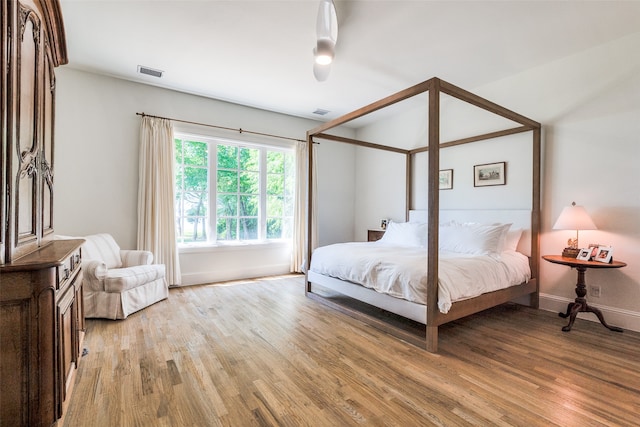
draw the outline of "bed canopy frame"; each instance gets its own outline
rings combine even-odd
[[[528,297],[528,305],[538,308],[539,287],[538,283],[539,261],[541,127],[539,123],[463,89],[434,77],[323,124],[307,132],[307,138],[309,162],[308,189],[308,202],[306,263],[309,267],[313,250],[312,234],[314,218],[312,214],[313,192],[313,152],[312,145],[317,138],[400,153],[406,155],[406,220],[412,205],[412,160],[416,153],[428,152],[427,205],[428,224],[427,263],[427,297],[425,334],[423,338],[402,330],[376,318],[333,302],[313,292],[307,271],[306,280],[306,295],[367,322],[411,343],[425,347],[427,351],[436,352],[438,347],[438,326],[521,297]],[[438,177],[440,150],[444,148],[516,134],[530,131],[532,135],[532,173],[530,257],[531,279],[525,284],[488,293],[471,299],[455,302],[447,315],[438,310],[438,279],[439,181]],[[425,92],[428,92],[428,124],[427,145],[419,148],[408,150],[325,133],[339,126]],[[440,93],[445,94],[516,123],[520,126],[445,142],[440,141]]]

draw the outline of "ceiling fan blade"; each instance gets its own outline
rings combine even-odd
[[[330,71],[330,65],[333,60],[338,33],[338,26],[336,10],[333,0],[320,0],[318,12],[316,28],[317,34],[317,45],[314,51],[314,61],[313,70],[316,80],[322,82],[328,78]]]
[[[317,81],[324,81],[328,78],[330,71],[331,66],[328,64],[324,65],[314,62],[313,68],[313,72],[315,77]]]
[[[338,26],[336,10],[333,0],[321,0],[319,5],[316,30],[318,38],[330,38],[334,43],[337,41],[338,33]]]

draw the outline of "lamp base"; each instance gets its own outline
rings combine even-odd
[[[578,254],[580,253],[580,249],[567,247],[568,248],[564,248],[562,255],[563,257],[572,258],[577,258]]]

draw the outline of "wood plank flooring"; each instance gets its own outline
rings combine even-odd
[[[285,277],[171,289],[169,298],[121,321],[88,319],[84,345],[89,353],[81,359],[73,395],[64,422],[64,427],[195,426],[467,426],[640,426],[640,334],[634,332],[614,333],[597,323],[578,319],[570,333],[560,331],[566,321],[551,313],[513,305],[502,306],[441,327],[438,354],[431,354],[305,297],[303,276]]]

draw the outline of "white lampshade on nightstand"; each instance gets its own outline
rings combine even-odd
[[[577,206],[574,201],[572,205],[564,208],[553,227],[556,230],[576,230],[576,239],[568,239],[568,246],[563,252],[563,256],[567,256],[576,257],[579,250],[578,239],[580,230],[596,230],[597,228],[593,221],[583,206]]]

